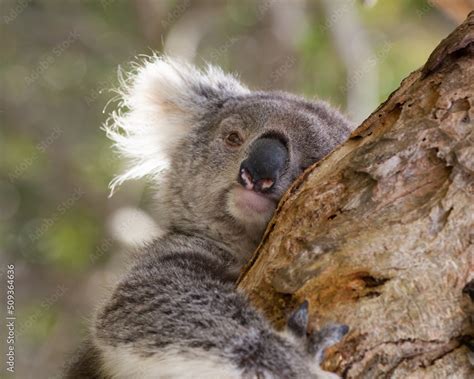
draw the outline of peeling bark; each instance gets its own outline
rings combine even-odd
[[[306,172],[286,194],[255,255],[240,277],[239,286],[277,327],[282,327],[293,307],[308,299],[313,327],[335,321],[348,324],[352,329],[342,342],[327,351],[323,367],[349,378],[474,378],[474,371],[468,358],[468,341],[474,341],[474,246],[474,12],[437,47],[423,68],[412,73],[390,97],[356,130],[345,144]]]

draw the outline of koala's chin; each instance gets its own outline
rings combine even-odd
[[[227,201],[227,210],[238,222],[247,227],[258,229],[259,232],[262,232],[272,216],[276,208],[276,201],[265,195],[236,185],[229,193]]]

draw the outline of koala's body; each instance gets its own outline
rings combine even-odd
[[[322,102],[312,102],[293,95],[277,92],[251,92],[233,77],[215,68],[200,71],[188,65],[155,56],[136,69],[124,85],[122,104],[125,109],[114,114],[107,130],[120,152],[131,160],[130,170],[115,180],[113,186],[125,180],[149,176],[159,184],[157,199],[167,233],[144,248],[138,261],[118,284],[107,303],[98,312],[89,341],[68,373],[68,378],[240,378],[312,378],[335,377],[318,366],[325,348],[339,340],[348,329],[342,325],[331,325],[307,336],[307,302],[290,316],[287,331],[275,331],[235,286],[239,270],[248,260],[259,242],[280,198],[293,181],[308,166],[324,157],[349,136],[352,126],[340,113]]]

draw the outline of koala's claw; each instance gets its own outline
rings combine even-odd
[[[306,335],[307,331],[307,328],[309,320],[308,310],[309,304],[306,299],[290,316],[287,323],[287,327],[292,333],[298,337],[302,337]]]
[[[349,327],[344,324],[329,324],[307,336],[307,331],[309,320],[309,304],[306,299],[290,316],[287,322],[287,329],[297,337],[306,340],[307,351],[313,358],[314,356],[319,364],[324,359],[324,350],[329,347],[339,342],[349,331]]]
[[[318,331],[314,331],[309,337],[308,349],[309,353],[316,357],[316,361],[320,362],[324,359],[324,350],[329,347],[337,343],[348,333],[349,329],[348,325],[342,324],[328,324],[322,328]]]

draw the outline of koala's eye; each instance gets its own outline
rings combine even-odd
[[[230,132],[225,138],[225,140],[226,144],[232,147],[238,147],[242,145],[244,141],[240,134],[237,132]]]

